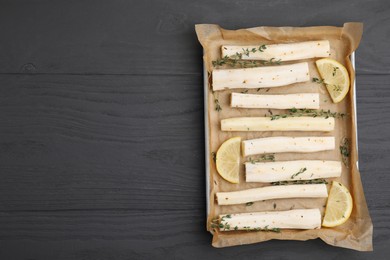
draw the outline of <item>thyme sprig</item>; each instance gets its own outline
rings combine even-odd
[[[262,65],[280,65],[282,64],[282,60],[280,59],[276,60],[275,58],[272,58],[268,61],[260,61]]]
[[[291,176],[291,179],[293,179],[300,174],[306,171],[308,169],[306,168],[301,168],[299,171]]]
[[[244,55],[248,57],[250,56],[250,53],[263,52],[267,49],[266,45],[262,44],[264,45],[261,45],[257,48],[251,48],[253,49],[245,48],[247,49],[242,48],[242,52],[237,52],[233,55],[229,57],[232,59],[242,59],[243,54]]]
[[[279,233],[281,232],[280,228],[268,228],[269,225],[267,225],[263,228],[257,227],[244,226],[243,228],[247,231],[256,231],[273,232]]]
[[[210,224],[211,228],[213,228],[214,229],[219,227],[219,219],[217,218],[213,218],[215,219],[212,219]]]
[[[223,231],[230,230],[238,230],[238,226],[233,227],[225,220],[231,218],[231,215],[229,214],[219,218],[221,219],[216,218],[212,219],[210,224],[211,228],[215,229],[218,228]],[[275,232],[279,233],[281,231],[280,228],[269,228],[269,225],[267,225],[263,228],[257,227],[244,226],[243,229],[247,231],[258,231]]]
[[[341,86],[339,85],[324,83],[326,82],[322,79],[318,79],[320,78],[313,77],[311,81],[319,84],[323,84],[328,87],[329,87],[333,86],[333,91],[340,92],[341,92]],[[332,75],[335,76],[336,74],[337,69],[339,69],[338,67],[334,67],[334,69]]]
[[[217,112],[219,112],[223,109],[222,108],[219,102],[218,95],[217,97],[214,91],[212,92],[214,99],[214,107]]]
[[[340,92],[341,92],[341,88],[340,85],[333,85],[333,91]]]
[[[241,60],[243,55],[247,56],[248,58],[250,55],[250,53],[263,52],[266,48],[267,50],[266,45],[261,45],[257,48],[251,48],[253,49],[245,48],[247,49],[242,48],[242,52],[236,52],[234,55],[230,56],[226,55],[223,57],[214,61],[212,61],[212,65],[215,67],[225,65],[229,65],[233,67],[237,65],[244,67],[252,65],[255,67],[256,63],[244,61],[238,61]]]
[[[259,158],[253,158],[249,157],[249,162],[253,164],[255,164],[257,162],[271,161],[275,161],[275,155],[273,154],[265,154],[263,155]]]
[[[340,148],[340,152],[342,156],[342,160],[345,166],[349,167],[349,163],[350,149],[350,143],[348,138],[344,137],[341,141]]]
[[[320,84],[324,83],[324,80],[322,79],[318,79],[320,78],[313,77],[312,79],[312,83],[313,82]]]
[[[274,58],[269,59],[271,60],[262,60],[258,61],[254,60],[248,61],[243,61],[235,59],[232,59],[227,56],[226,56],[221,59],[215,60],[217,61],[212,61],[213,66],[216,67],[224,65],[227,65],[231,67],[247,68],[258,67],[262,65],[280,65],[282,64],[282,60],[277,60]]]
[[[230,56],[226,55],[223,57],[213,61],[212,62],[213,67],[217,67],[221,66],[226,65],[233,67],[239,67],[244,68],[257,67],[261,65],[279,65],[283,62],[282,61],[281,59],[272,58],[269,60],[262,60],[258,61],[256,60],[252,60],[248,61],[248,60],[243,61],[242,58],[244,56],[250,57],[250,53],[263,52],[267,49],[266,45],[263,44],[256,48],[248,49],[250,48],[242,48],[242,52],[237,52],[233,55]]]
[[[293,109],[289,109],[287,114],[272,115],[270,120],[276,120],[281,118],[294,117],[308,116],[311,117],[325,117],[326,119],[330,117],[337,118],[343,118],[348,114],[336,112],[331,112],[330,110],[326,110],[320,109],[322,110],[305,109],[301,109],[291,108]]]
[[[285,181],[271,182],[271,185],[292,185],[309,184],[328,184],[328,182],[324,179],[314,179],[312,180],[301,180],[289,181]]]
[[[216,152],[211,152],[212,160],[213,158],[214,163],[216,163]]]
[[[228,223],[225,221],[226,218],[229,219],[231,218],[231,215],[229,214],[226,215],[220,218],[218,226],[220,230],[221,230],[221,229],[225,231],[226,230],[230,230],[230,224]],[[223,223],[224,221],[226,222],[224,223]]]

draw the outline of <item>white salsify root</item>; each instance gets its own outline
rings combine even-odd
[[[319,41],[310,41],[293,43],[277,44],[273,44],[267,45],[259,51],[260,45],[234,46],[225,45],[221,47],[222,57],[227,56],[237,60],[237,53],[242,54],[240,59],[245,60],[259,60],[268,61],[272,59],[280,61],[287,61],[307,59],[321,57],[330,57],[330,45],[329,41],[325,40],[321,40]]]
[[[335,119],[331,117],[327,118],[323,117],[289,117],[276,119],[274,120],[270,117],[242,117],[230,118],[221,120],[221,130],[224,131],[330,131],[334,130],[335,124]]]
[[[249,213],[229,214],[219,215],[220,230],[223,231],[246,230],[269,230],[271,231],[277,229],[317,229],[321,227],[321,215],[320,211],[317,207],[316,209],[298,209],[283,211],[279,211],[257,212]]]
[[[307,62],[277,66],[270,66],[250,68],[234,69],[214,69],[212,73],[212,82],[213,90],[215,91],[227,89],[248,88],[269,88],[283,86],[301,82],[306,82],[310,80],[309,67]]]
[[[316,152],[330,150],[335,150],[335,138],[332,136],[317,136],[297,137],[293,137],[279,136],[277,137],[269,137],[254,139],[246,140],[242,142],[242,152],[244,156],[247,156],[259,154],[273,153],[294,152],[303,153]]]
[[[231,107],[238,108],[255,108],[278,109],[289,109],[293,108],[300,109],[319,109],[319,93],[307,93],[270,95],[231,93]]]
[[[319,198],[328,196],[327,189],[325,184],[301,184],[299,185],[284,185],[268,186],[260,188],[256,188],[238,191],[228,192],[217,192],[216,194],[218,205],[225,205],[244,204],[250,202],[273,199],[298,198]]]
[[[254,163],[250,162],[245,162],[246,182],[261,182],[266,183],[283,181],[306,180],[310,180],[322,178],[329,178],[340,177],[342,170],[342,163],[338,161],[310,160],[297,160],[293,161],[265,162],[258,162]]]

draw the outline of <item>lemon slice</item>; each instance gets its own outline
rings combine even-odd
[[[351,214],[353,207],[352,197],[350,193],[346,187],[339,182],[333,181],[332,185],[327,202],[324,219],[323,220],[322,226],[329,227],[334,227],[342,224],[347,221]]]
[[[328,58],[323,58],[325,59],[320,59],[316,61],[316,65],[322,79],[327,88],[330,95],[334,103],[337,103],[344,99],[348,92],[349,91],[350,83],[349,75],[347,69],[341,64],[335,60]]]
[[[234,183],[239,183],[239,171],[240,157],[241,137],[233,137],[224,142],[218,150],[216,156],[216,167],[219,174],[223,178],[229,182]]]

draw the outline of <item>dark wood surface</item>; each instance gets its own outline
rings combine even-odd
[[[389,48],[390,26],[390,2],[386,0],[374,1],[293,0],[275,1],[167,1],[101,1],[2,1],[0,6],[0,259],[301,259],[306,256],[315,259],[386,259],[390,253],[390,173],[390,53]],[[303,242],[291,241],[272,241],[254,245],[220,249],[211,248],[211,235],[205,231],[205,198],[202,70],[201,49],[193,29],[196,23],[216,23],[231,29],[262,25],[281,26],[341,25],[346,21],[362,21],[366,25],[363,40],[357,52],[357,94],[360,165],[364,189],[374,225],[374,252],[366,253],[331,247],[319,240]]]

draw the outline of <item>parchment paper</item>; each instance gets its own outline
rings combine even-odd
[[[212,246],[217,247],[223,247],[261,242],[272,239],[287,240],[305,240],[319,238],[331,245],[363,251],[371,251],[373,226],[369,214],[361,182],[360,174],[356,164],[358,159],[356,144],[355,111],[352,87],[347,97],[337,105],[333,103],[325,87],[321,84],[311,82],[295,84],[276,88],[256,90],[252,89],[248,93],[259,94],[296,93],[304,92],[313,93],[320,93],[320,109],[349,113],[346,119],[336,119],[335,131],[329,133],[321,132],[224,132],[220,131],[220,119],[242,116],[260,116],[285,113],[285,110],[249,109],[230,108],[230,92],[240,92],[244,89],[218,91],[213,94],[211,90],[211,83],[209,79],[208,96],[209,147],[211,152],[216,152],[221,144],[230,137],[241,136],[242,140],[273,136],[336,136],[336,150],[307,154],[291,153],[275,154],[275,161],[307,159],[342,160],[339,148],[340,142],[343,137],[347,137],[351,142],[351,152],[349,166],[343,166],[341,178],[328,179],[328,191],[332,180],[338,180],[349,189],[352,195],[354,204],[352,214],[348,221],[342,225],[332,228],[323,228],[315,230],[283,230],[279,233],[259,231],[220,231],[210,227],[211,220],[221,214],[311,208],[319,208],[324,215],[326,199],[284,199],[255,202],[252,206],[241,205],[219,206],[215,199],[215,193],[221,191],[232,191],[265,186],[270,184],[245,183],[243,163],[240,172],[240,184],[231,184],[221,178],[216,171],[215,165],[210,154],[210,199],[209,203],[210,211],[207,220],[207,228],[213,235]],[[358,46],[362,35],[363,27],[362,23],[345,23],[343,27],[332,27],[328,26],[299,28],[295,27],[260,27],[237,30],[225,30],[217,25],[205,24],[196,25],[196,32],[199,40],[204,49],[204,62],[210,79],[212,74],[213,67],[211,61],[221,57],[221,45],[255,45],[294,42],[325,39],[330,41],[331,47],[331,58],[336,59],[348,68],[351,78],[351,87],[353,84],[355,75],[350,60],[350,55]],[[310,77],[320,78],[314,63],[315,59],[308,59],[310,67]],[[214,101],[216,97],[219,101],[223,111],[216,112]],[[245,158],[241,158],[241,163],[245,162]]]

